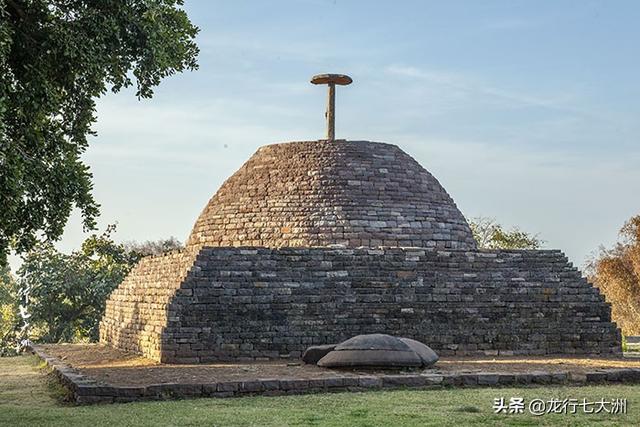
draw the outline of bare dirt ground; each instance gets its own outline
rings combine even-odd
[[[356,370],[335,370],[322,368],[292,360],[281,360],[266,362],[249,362],[181,365],[175,364],[161,364],[137,355],[128,353],[101,344],[57,344],[40,346],[47,353],[58,358],[83,374],[103,382],[117,386],[138,386],[167,383],[209,383],[229,381],[249,381],[259,379],[314,379],[340,376],[345,377],[354,377],[390,371]],[[497,373],[564,372],[581,373],[610,368],[640,368],[640,358],[602,358],[562,356],[564,357],[504,356],[500,357],[449,357],[440,359],[433,368],[422,371],[437,374],[470,373]],[[398,371],[399,375],[406,372],[414,375],[416,371]]]

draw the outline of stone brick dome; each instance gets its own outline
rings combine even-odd
[[[363,141],[304,141],[263,146],[233,175],[227,180],[210,200],[198,218],[186,245],[193,249],[205,246],[318,247],[337,245],[348,247],[429,247],[455,249],[476,249],[475,243],[469,226],[451,198],[437,180],[411,157],[395,145]]]

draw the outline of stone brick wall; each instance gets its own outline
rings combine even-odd
[[[437,180],[411,157],[395,145],[362,141],[339,141],[334,143],[308,141],[277,144],[262,147],[232,176],[226,181],[206,206],[196,222],[187,244],[191,247],[213,246],[310,247],[338,244],[348,247],[404,246],[461,249],[475,249],[476,245],[469,226],[451,198]]]
[[[610,308],[596,288],[592,287],[559,251],[446,251],[390,248],[386,249],[204,248],[197,257],[193,267],[168,305],[168,321],[162,333],[161,361],[182,363],[203,362],[241,357],[297,357],[308,345],[338,342],[358,334],[379,332],[410,337],[425,342],[441,354],[619,354],[621,335],[610,317]]]
[[[160,360],[160,336],[167,323],[167,312],[169,304],[176,291],[185,279],[195,260],[196,251],[176,251],[163,255],[145,257],[136,265],[121,284],[112,293],[107,301],[104,315],[100,323],[100,342],[110,344],[118,348],[144,355],[155,360]]]

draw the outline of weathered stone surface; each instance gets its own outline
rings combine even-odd
[[[359,380],[359,386],[363,388],[379,388],[383,386],[383,383],[381,378],[373,376],[369,376],[371,377],[360,377]]]
[[[500,378],[498,374],[490,373],[480,373],[477,375],[478,385],[495,385],[499,383]]]
[[[380,367],[384,368],[399,367],[417,367],[422,366],[422,361],[419,355],[407,344],[402,341],[398,338],[384,334],[368,334],[353,337],[336,346],[334,350],[330,352],[318,361],[319,366],[330,368],[345,367]]]
[[[433,365],[437,362],[439,358],[437,354],[429,347],[423,343],[409,338],[400,338],[400,340],[409,346],[421,358],[423,367],[429,367]]]
[[[393,367],[420,367],[422,362],[417,354],[412,351],[369,350],[344,350],[342,351],[332,351],[322,358],[318,363],[319,366],[330,368],[347,367],[378,367],[382,368]]]
[[[437,374],[423,374],[423,376],[425,380],[425,384],[429,386],[441,385],[443,382],[443,375]]]
[[[366,334],[360,335],[350,338],[339,344],[335,347],[335,351],[342,351],[349,350],[353,351],[360,350],[368,351],[375,350],[383,350],[405,352],[412,351],[410,346],[397,337],[386,334],[381,334]]]
[[[326,345],[314,346],[308,347],[302,355],[302,359],[305,363],[310,364],[315,364],[323,357],[331,351],[335,349],[336,345],[334,344],[328,344]]]
[[[586,374],[586,381],[589,382],[605,382],[607,379],[607,373],[605,372],[590,372]]]
[[[471,386],[478,385],[478,379],[479,375],[478,374],[464,373],[460,375],[459,376],[459,377],[461,381],[461,385],[467,386]]]

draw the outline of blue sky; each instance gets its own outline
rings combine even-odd
[[[167,78],[151,100],[139,101],[128,91],[99,100],[97,135],[85,157],[95,176],[95,196],[102,206],[101,227],[117,221],[119,240],[148,240],[173,235],[184,241],[201,209],[220,185],[261,145],[284,141],[316,139],[324,135],[325,89],[308,83],[313,73],[332,72],[351,74],[355,83],[337,92],[337,137],[389,142],[399,145],[439,179],[466,216],[491,216],[507,226],[517,225],[547,241],[546,247],[563,249],[577,266],[601,244],[612,244],[623,221],[640,212],[640,54],[640,3],[632,1],[393,1],[185,1],[192,21],[199,26],[200,70]],[[58,246],[65,251],[77,247],[84,237],[75,214]]]

